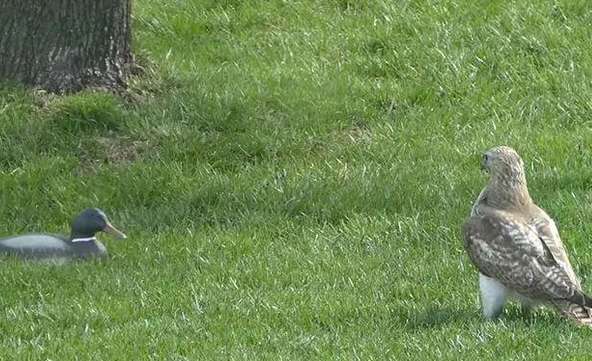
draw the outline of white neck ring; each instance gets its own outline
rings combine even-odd
[[[74,243],[77,242],[85,242],[96,241],[96,237],[92,236],[94,237],[80,238],[75,238],[70,241]]]

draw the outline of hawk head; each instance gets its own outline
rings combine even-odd
[[[524,164],[522,160],[515,150],[507,146],[498,146],[486,151],[483,155],[481,166],[484,169],[493,176],[497,176],[514,177],[522,175],[524,172]]]

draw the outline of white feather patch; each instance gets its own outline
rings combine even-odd
[[[488,277],[480,273],[479,276],[479,282],[481,294],[482,310],[485,317],[490,318],[496,317],[502,310],[507,300],[509,291],[505,286],[495,279]]]

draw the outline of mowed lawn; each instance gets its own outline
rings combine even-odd
[[[135,53],[146,72],[131,82],[128,97],[88,91],[64,97],[5,87],[0,90],[0,236],[31,231],[67,232],[71,218],[86,206],[101,207],[130,238],[120,242],[103,237],[112,257],[106,260],[61,265],[28,263],[5,257],[1,265],[0,360],[532,360],[587,359],[592,352],[592,330],[577,327],[547,309],[528,315],[511,305],[497,323],[480,318],[476,272],[463,251],[460,227],[487,178],[478,168],[481,152],[501,143],[515,147],[525,160],[531,195],[555,218],[584,288],[592,292],[592,50],[592,11],[587,0],[509,3],[505,1],[265,0],[136,0],[134,6]]]

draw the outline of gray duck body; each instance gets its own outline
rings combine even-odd
[[[0,253],[15,255],[24,257],[39,258],[54,257],[81,258],[85,258],[93,256],[106,256],[107,252],[106,247],[99,241],[95,238],[83,241],[73,242],[67,237],[59,235],[35,233],[10,237],[0,238]]]
[[[33,233],[8,237],[0,238],[0,254],[13,255],[24,258],[57,258],[66,259],[79,258],[102,257],[107,255],[106,247],[96,238],[96,233],[102,231],[109,233],[120,239],[127,238],[124,234],[111,225],[105,214],[100,210],[95,208],[91,208],[83,211],[73,220],[72,225],[71,236],[66,236],[53,234],[37,233]]]

